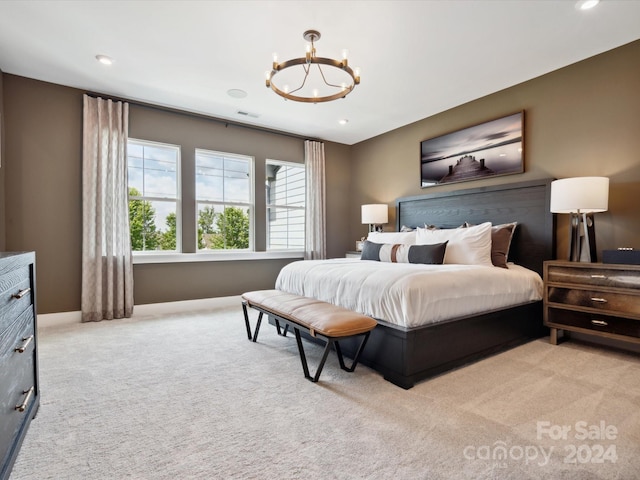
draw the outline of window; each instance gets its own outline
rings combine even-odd
[[[130,224],[132,249],[134,252],[163,250],[180,251],[180,190],[179,186],[180,170],[180,146],[164,144],[133,139],[129,139],[127,147],[127,156]]]
[[[252,248],[253,182],[253,158],[247,156],[196,149],[195,159],[196,185],[197,242],[199,251],[224,250],[230,249],[245,250]]]
[[[267,217],[267,250],[286,249],[303,250],[305,241],[305,170],[304,165],[272,160],[266,160],[266,195]]]

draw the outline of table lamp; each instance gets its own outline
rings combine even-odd
[[[569,236],[569,261],[597,262],[597,257],[593,213],[607,211],[608,207],[609,177],[575,177],[556,180],[551,183],[550,204],[550,211],[554,213],[566,213],[571,214]]]
[[[382,231],[382,224],[386,224],[388,221],[388,208],[387,204],[369,204],[361,206],[361,224],[369,224],[369,232]]]

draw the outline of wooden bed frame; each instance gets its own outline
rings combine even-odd
[[[456,319],[423,327],[407,328],[381,321],[371,333],[369,341],[360,358],[360,362],[382,373],[385,379],[405,389],[413,387],[416,382],[524,343],[547,334],[542,319],[542,300],[506,309]],[[510,249],[509,260],[542,274],[543,261],[553,258],[555,250],[555,221],[549,205],[551,179],[538,180],[400,198],[396,202],[397,231],[401,226],[414,227],[430,224],[445,228],[455,228],[466,222],[477,224],[487,221],[497,224],[518,222]],[[352,356],[356,351],[356,342],[340,342],[346,355]]]

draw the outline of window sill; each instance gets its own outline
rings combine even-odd
[[[253,260],[278,259],[285,259],[289,258],[302,259],[305,254],[301,251],[280,251],[258,252],[250,252],[245,252],[179,253],[133,253],[133,264],[173,263],[232,261]]]

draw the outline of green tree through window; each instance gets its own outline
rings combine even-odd
[[[250,220],[248,212],[238,207],[225,207],[222,213],[215,213],[214,207],[206,207],[199,212],[198,227],[198,240],[200,249],[245,249],[249,248],[249,232]]]
[[[172,212],[167,215],[166,219],[167,231],[161,232],[160,239],[160,244],[161,250],[176,250],[177,226],[176,214]]]
[[[132,251],[156,250],[158,246],[158,233],[155,224],[155,211],[150,202],[144,200],[134,199],[129,201],[129,208],[131,243]],[[136,189],[130,186],[129,191],[129,197],[140,197],[140,192]]]

